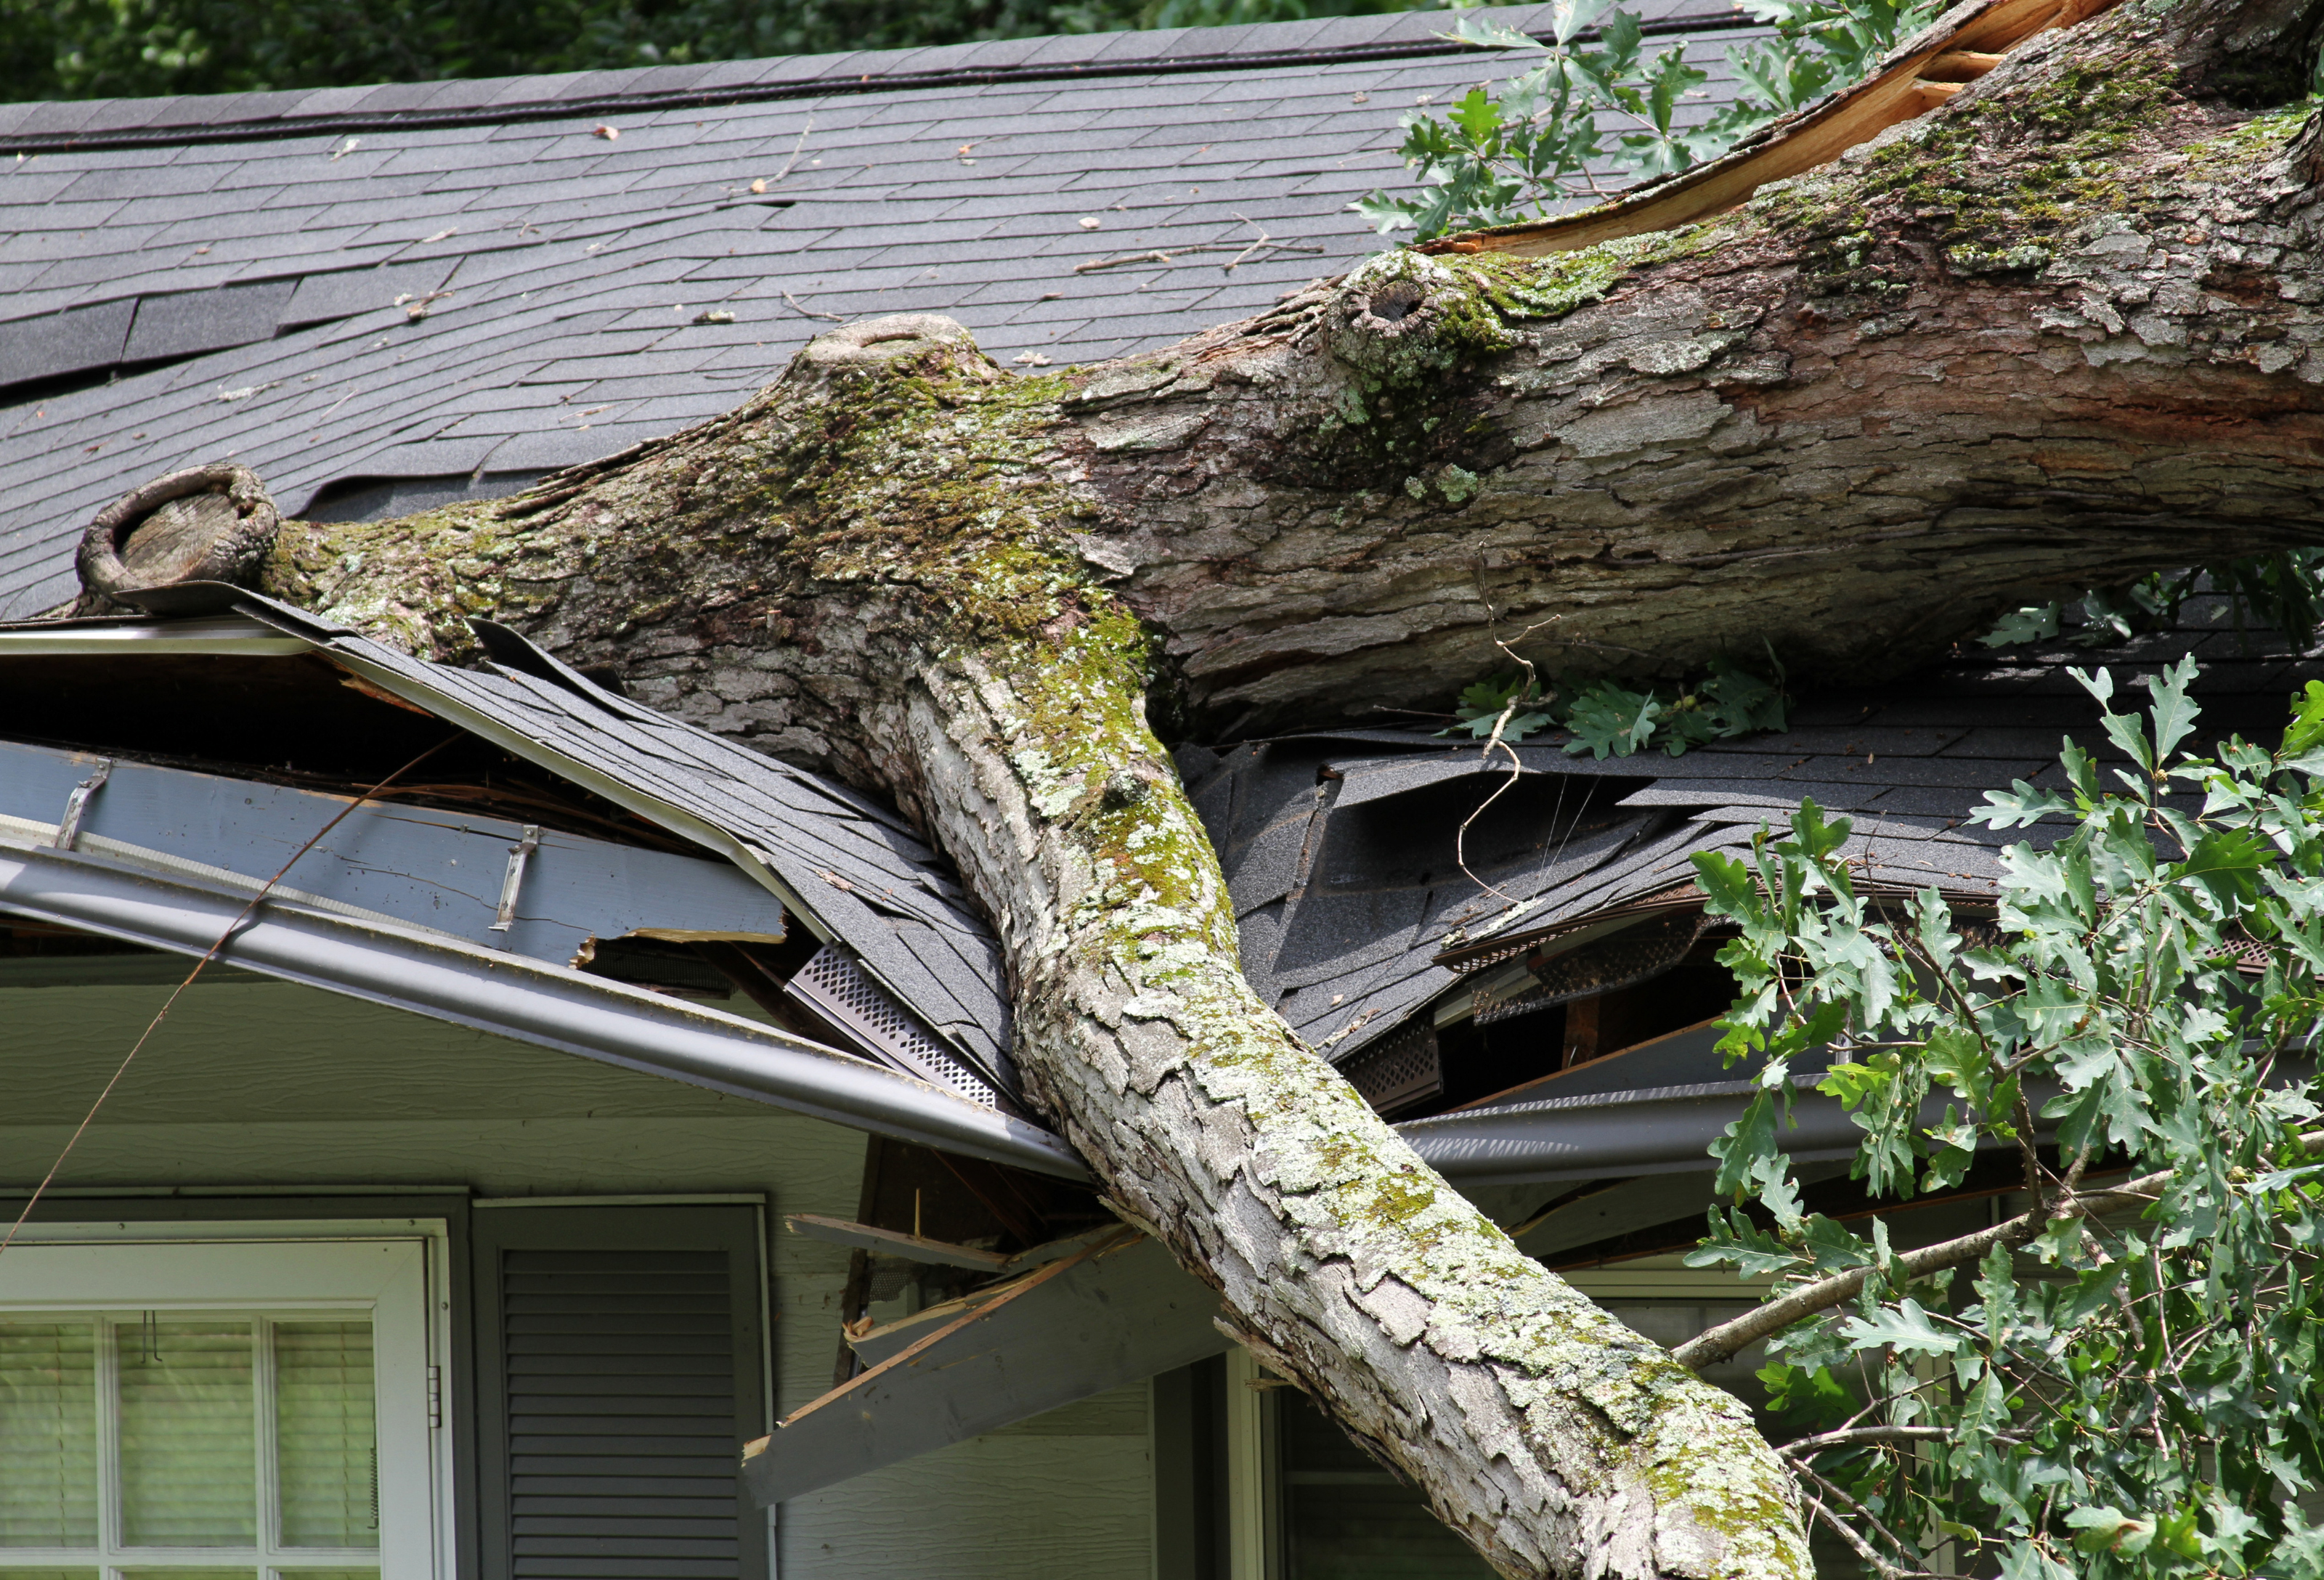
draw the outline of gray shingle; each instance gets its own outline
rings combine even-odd
[[[0,323],[0,378],[13,383],[42,380],[83,370],[103,368],[118,362],[136,308],[134,302],[122,301]]]
[[[269,338],[295,290],[295,282],[285,280],[144,298],[139,304],[122,356],[130,362],[178,357],[237,346]]]

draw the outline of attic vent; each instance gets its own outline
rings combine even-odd
[[[1712,920],[1697,910],[1652,919],[1604,941],[1538,963],[1528,972],[1521,972],[1489,1000],[1483,988],[1479,990],[1475,1016],[1478,1025],[1489,1024],[1641,983],[1680,964]]]
[[[825,945],[788,982],[785,990],[881,1061],[937,1085],[989,1110],[999,1107],[998,1094],[989,1083],[954,1057],[845,953]]]
[[[1423,1021],[1361,1049],[1340,1069],[1376,1111],[1384,1116],[1443,1092],[1444,1080],[1434,1025]]]

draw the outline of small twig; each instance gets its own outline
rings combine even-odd
[[[303,844],[251,898],[170,994],[111,1076],[0,1243],[0,1254],[6,1253],[106,1101],[137,1055],[168,1015],[175,1003],[295,865],[356,809],[460,737],[456,732],[432,746],[353,800]]]
[[[1873,1532],[1890,1543],[1895,1551],[1901,1554],[1910,1551],[1909,1547],[1850,1493],[1812,1469],[1801,1465],[1794,1467],[1795,1474],[1816,1484],[1828,1497],[1849,1507]],[[1859,1549],[1892,1580],[1907,1573],[1874,1557],[1867,1549]]]
[[[1785,1444],[1779,1451],[1787,1456],[1798,1456],[1816,1454],[1827,1448],[1869,1443],[1886,1443],[1947,1439],[1955,1434],[1949,1428],[1883,1425],[1838,1429]]]
[[[1222,266],[1222,272],[1231,273],[1254,253],[1269,243],[1270,238],[1262,226],[1236,212],[1234,217],[1251,226],[1258,238],[1233,259]]]
[[[1497,747],[1508,758],[1508,776],[1462,823],[1456,833],[1456,862],[1463,875],[1485,892],[1514,905],[1517,899],[1479,877],[1465,861],[1465,836],[1470,827],[1487,809],[1522,777],[1523,765],[1511,746],[1503,739],[1504,730],[1522,703],[1532,699],[1538,675],[1533,663],[1518,655],[1509,643],[1496,637],[1494,643],[1525,670],[1525,683],[1513,690],[1509,700],[1497,718],[1480,758],[1488,759]],[[1555,616],[1529,627],[1514,639],[1522,642],[1545,625],[1554,623],[1560,617]]]
[[[792,297],[787,289],[781,289],[779,293],[784,300],[796,311],[805,317],[838,323],[846,321],[842,316],[807,309]]]
[[[1170,263],[1182,255],[1241,250],[1236,259],[1222,268],[1229,272],[1242,262],[1250,252],[1263,246],[1273,252],[1314,254],[1324,253],[1323,246],[1274,241],[1262,234],[1260,240],[1246,245],[1233,242],[1194,243],[1095,260],[1074,265],[1073,271],[1079,274],[1139,263]]]
[[[767,183],[771,187],[786,178],[796,165],[814,124],[814,116],[809,115],[788,158],[779,170]]]
[[[1904,1571],[1886,1560],[1858,1533],[1819,1500],[1803,1492],[1802,1498],[1811,1517],[1821,1520],[1885,1580],[1904,1580]]]

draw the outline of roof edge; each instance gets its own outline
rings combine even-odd
[[[555,96],[555,87],[572,84],[570,76],[503,79],[513,84],[538,82],[548,96],[433,109],[423,106],[366,113],[358,103],[344,110],[300,114],[298,109],[330,89],[297,94],[296,102],[277,114],[217,122],[198,118],[199,106],[226,106],[255,97],[289,98],[293,95],[224,95],[111,103],[154,105],[154,116],[139,125],[129,114],[115,126],[0,132],[0,154],[104,151],[502,124],[680,111],[795,99],[1018,83],[1273,69],[1493,52],[1432,32],[1425,37],[1329,47],[1258,48],[1073,61],[976,64],[847,76],[834,69],[851,56],[788,57],[802,69],[797,76],[721,87],[645,87],[576,96]],[[1721,12],[1645,23],[1646,36],[1732,32],[1752,26],[1747,17]],[[25,106],[15,124],[38,124],[44,110],[72,111],[78,101],[55,101]],[[1256,24],[1250,31],[1307,31],[1307,24]],[[696,76],[693,69],[673,68],[669,77]],[[161,120],[174,112],[189,115],[182,121]],[[1452,14],[1416,11],[1406,17]]]

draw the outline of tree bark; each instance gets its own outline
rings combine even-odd
[[[891,796],[953,855],[1002,937],[1031,1096],[1133,1215],[1223,1293],[1240,1337],[1307,1391],[1506,1575],[1806,1575],[1797,1491],[1739,1407],[1544,1272],[1439,1180],[1246,987],[1220,870],[1147,717],[1155,704],[1173,729],[1226,732],[1438,705],[1521,630],[1553,668],[1674,671],[1766,644],[1799,674],[1860,677],[1919,662],[2010,602],[2170,565],[2317,538],[2324,324],[2313,212],[2316,127],[2239,108],[2314,7],[2131,6],[2034,43],[1940,112],[1708,225],[1544,261],[1393,254],[1168,351],[1061,375],[1007,376],[947,320],[906,316],[838,329],[737,412],[505,501],[373,524],[285,524],[270,589],[434,657],[470,653],[461,613],[492,611],[584,666],[614,666],[644,700]]]

